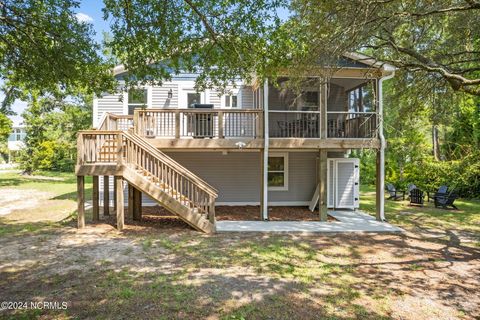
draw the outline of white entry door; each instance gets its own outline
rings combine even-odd
[[[353,209],[359,207],[359,159],[353,158],[339,158],[337,159],[328,159],[327,204],[328,208],[344,208]]]

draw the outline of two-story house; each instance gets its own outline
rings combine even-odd
[[[354,209],[359,207],[359,160],[348,158],[349,150],[370,148],[377,151],[377,220],[383,220],[384,158],[385,143],[382,125],[382,82],[394,75],[394,67],[359,54],[346,54],[336,67],[313,67],[311,74],[307,74],[300,88],[292,89],[287,71],[280,77],[261,82],[256,79],[250,83],[239,81],[224,94],[214,89],[198,92],[194,88],[195,74],[182,73],[174,75],[171,81],[159,86],[140,86],[127,92],[108,93],[94,99],[94,130],[79,132],[77,173],[79,193],[79,227],[83,226],[84,176],[93,175],[94,220],[99,218],[98,200],[103,198],[105,214],[109,213],[109,205],[113,197],[119,228],[123,226],[123,203],[127,199],[129,213],[135,219],[141,218],[141,204],[157,203],[198,229],[209,232],[215,230],[215,205],[259,205],[259,217],[268,221],[268,206],[310,206],[313,210],[318,202],[320,220],[327,221],[327,208]],[[114,69],[118,78],[128,75],[128,71],[121,66]],[[319,76],[327,73],[331,76]]]

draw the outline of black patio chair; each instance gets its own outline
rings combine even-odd
[[[409,185],[408,183],[406,194],[407,192],[408,198],[409,199],[411,191],[416,188],[417,188],[415,184],[411,183]]]
[[[458,194],[453,190],[447,194],[436,194],[434,197],[434,203],[436,208],[440,207],[444,209],[448,209],[448,207],[452,207],[453,209],[458,210],[458,208],[454,205],[454,201],[458,198]]]
[[[410,205],[418,205],[423,206],[424,202],[424,192],[417,188],[413,188],[409,193],[410,203]]]
[[[389,198],[388,196],[387,200],[395,200],[395,201],[400,199],[405,200],[405,191],[396,190],[396,189],[393,184],[389,183],[387,183],[386,186],[387,191],[389,194]]]
[[[427,202],[430,202],[430,200],[434,200],[434,199],[437,195],[439,196],[443,196],[447,195],[448,190],[448,186],[443,185],[439,187],[437,191],[431,193],[429,192],[427,192]],[[431,194],[433,193],[433,195]]]

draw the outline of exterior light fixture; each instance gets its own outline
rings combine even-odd
[[[173,95],[173,92],[171,88],[168,92],[168,99],[172,99]]]

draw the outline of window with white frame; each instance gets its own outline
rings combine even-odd
[[[225,95],[225,107],[229,107],[236,108],[238,107],[238,99],[237,95]]]
[[[147,100],[148,100],[147,96],[148,94],[147,89],[130,89],[128,92],[128,112],[129,116],[134,114],[134,109],[137,108],[143,108],[147,107]]]
[[[284,191],[288,190],[288,153],[280,153],[278,154],[270,154],[268,158],[268,186],[269,190],[275,190]]]

